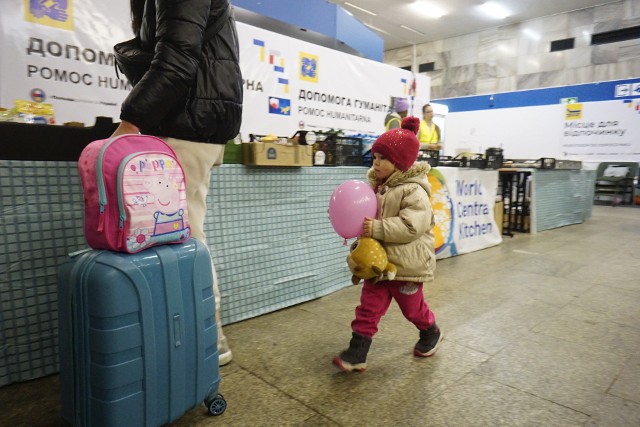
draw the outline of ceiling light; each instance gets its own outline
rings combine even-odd
[[[369,24],[365,23],[364,24],[365,26],[373,30],[384,34],[392,36],[391,35],[391,34],[379,28]]]
[[[411,4],[410,7],[415,11],[427,17],[436,19],[440,18],[447,13],[440,7],[429,2],[422,1],[418,1]]]
[[[504,19],[512,14],[506,9],[502,6],[495,2],[489,1],[479,6],[480,9],[486,14],[495,19]]]
[[[401,28],[403,28],[407,30],[423,36],[425,35],[425,34],[419,31],[404,25],[401,25]]]
[[[365,26],[373,30],[387,35],[391,37],[401,41],[407,45],[407,46],[411,45],[415,45],[415,43],[413,42],[398,38],[398,37],[390,33],[372,25],[371,24],[363,23]]]
[[[361,11],[368,14],[373,16],[377,16],[377,14],[366,9],[360,7],[348,2],[344,2],[345,5]]]

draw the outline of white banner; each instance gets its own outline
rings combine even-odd
[[[447,129],[444,150],[446,155],[455,155],[461,152],[483,153],[488,147],[502,147],[506,159],[537,159],[543,157],[577,160],[590,163],[613,161],[640,162],[640,78],[630,79],[498,94],[437,100],[450,108],[445,120]]]
[[[290,136],[298,129],[341,129],[348,133],[380,134],[384,129],[384,120],[391,97],[415,97],[415,114],[420,115],[419,109],[429,98],[430,79],[417,74],[413,92],[413,75],[408,71],[312,44],[238,22],[241,66],[244,80],[244,111],[241,132],[245,141],[250,133]],[[129,4],[127,0],[54,0],[46,1],[4,1],[0,22],[1,45],[0,56],[0,106],[11,109],[17,99],[53,104],[56,123],[78,121],[92,126],[96,116],[106,116],[118,121],[121,103],[131,89],[124,76],[116,76],[112,52],[114,44],[131,38]]]
[[[432,194],[431,201],[436,221],[436,225],[434,230],[436,255],[438,259],[468,253],[496,245],[502,242],[501,233],[495,221],[494,211],[497,188],[498,174],[497,170],[486,170],[459,168],[439,167],[431,170],[428,177],[432,187]]]
[[[243,123],[241,132],[260,134],[274,133],[280,136],[292,135],[296,129],[343,129],[347,133],[378,134],[384,132],[384,123],[391,97],[410,97],[414,76],[408,71],[312,44],[244,24],[238,22],[242,71],[245,82]],[[429,99],[430,81],[426,76],[416,75],[414,114],[420,115],[420,107]]]
[[[57,124],[76,120],[92,126],[96,116],[119,118],[120,104],[131,88],[123,77],[117,79],[113,61],[112,48],[115,43],[130,38],[128,2],[124,1],[55,0],[47,1],[14,0],[4,1],[0,21],[1,46],[0,53],[0,107],[13,108],[16,100],[34,101],[52,104]]]
[[[560,145],[560,149],[563,158],[578,158],[584,161],[640,161],[640,99],[626,99],[622,100],[569,104],[565,105],[563,110],[564,120]]]

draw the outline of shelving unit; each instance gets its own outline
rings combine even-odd
[[[529,170],[500,170],[500,193],[504,202],[503,209],[504,220],[502,235],[513,236],[513,231],[524,232],[529,232],[529,210],[528,191],[529,180],[532,172]]]
[[[630,205],[634,204],[636,191],[635,190],[638,173],[638,163],[632,162],[604,162],[597,166],[594,195],[594,202],[598,204],[625,205]],[[616,167],[623,168],[627,168],[627,172],[625,176],[611,176],[609,170]]]

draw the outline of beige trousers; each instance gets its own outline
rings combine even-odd
[[[206,237],[204,231],[204,222],[206,214],[206,202],[210,181],[212,168],[222,164],[225,145],[221,144],[200,143],[172,138],[162,138],[174,150],[185,173],[188,215],[192,236],[206,244]],[[215,266],[212,259],[213,286],[216,308],[216,321],[218,328],[218,344],[226,340],[222,330],[220,316],[220,294]]]

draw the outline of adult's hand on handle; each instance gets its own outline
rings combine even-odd
[[[139,129],[139,128],[130,122],[122,120],[118,127],[110,137],[114,137],[125,134],[138,134],[140,130]]]

